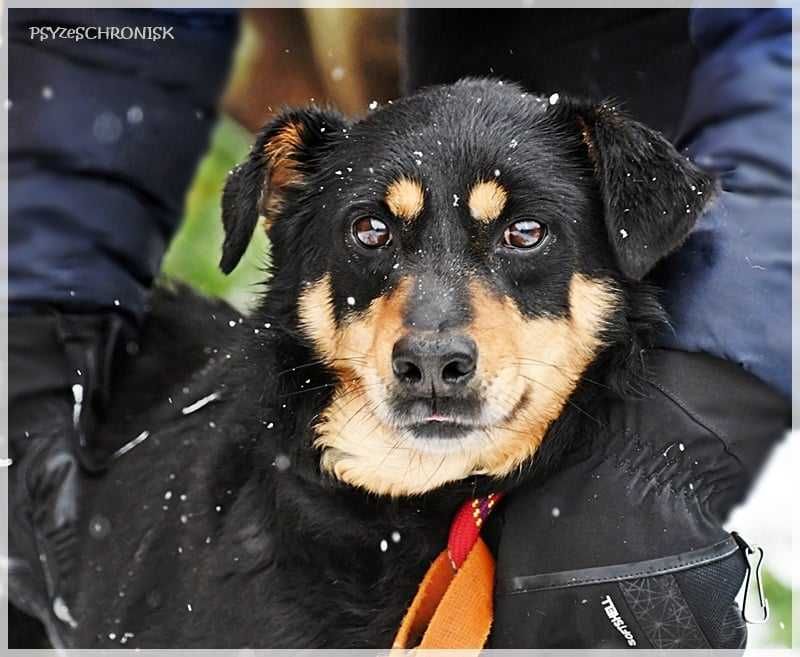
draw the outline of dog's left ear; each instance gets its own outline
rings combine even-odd
[[[228,176],[222,196],[222,218],[225,234],[220,267],[226,275],[235,268],[247,248],[260,216],[264,219],[267,229],[278,219],[291,192],[300,188],[320,157],[339,137],[347,124],[341,116],[331,111],[310,108],[299,110],[289,110],[265,126],[258,135],[247,160],[233,169]]]
[[[576,123],[597,179],[603,203],[608,236],[623,275],[639,281],[663,258],[681,245],[716,193],[716,179],[702,171],[681,154],[660,134],[618,112],[611,103],[592,105],[575,103],[569,112]]]

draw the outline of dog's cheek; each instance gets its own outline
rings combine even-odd
[[[318,355],[337,371],[351,370],[362,375],[367,371],[375,374],[386,383],[391,379],[391,354],[394,343],[403,333],[403,313],[407,302],[410,279],[403,278],[387,293],[373,300],[365,310],[347,315],[337,324],[333,307],[332,283],[330,274],[325,274],[320,280],[305,287],[298,300],[298,318],[301,331],[312,342]]]
[[[337,373],[340,379],[329,403],[319,414],[314,445],[321,450],[320,467],[341,481],[377,494],[400,495],[419,492],[420,482],[414,480],[415,469],[410,467],[408,450],[397,450],[398,436],[376,413],[376,409],[383,407],[392,375],[391,356],[393,345],[404,331],[403,318],[410,282],[403,279],[387,294],[373,300],[365,310],[352,313],[336,325],[330,301],[332,295],[330,276],[326,276],[302,295],[300,306],[301,325],[319,353]],[[432,473],[420,466],[427,478]],[[412,478],[404,482],[404,475]]]
[[[325,274],[320,280],[307,284],[301,292],[298,299],[298,318],[300,330],[313,344],[318,356],[331,363],[335,362],[338,345],[337,330],[332,303],[330,274]]]
[[[484,454],[482,472],[497,477],[505,477],[534,455],[551,424],[564,410],[568,399],[577,386],[583,373],[603,348],[603,333],[606,324],[616,311],[619,301],[618,292],[611,282],[601,279],[592,279],[580,274],[573,274],[569,290],[569,314],[565,317],[540,317],[532,319],[519,318],[517,342],[520,348],[515,357],[519,363],[517,377],[526,382],[525,391],[511,421],[492,431],[490,449]]]
[[[525,383],[519,376],[522,353],[520,342],[525,321],[510,298],[493,293],[483,283],[476,279],[469,283],[472,318],[467,331],[478,347],[477,379],[482,393],[492,415],[500,418],[511,407],[524,391]]]
[[[411,285],[411,278],[403,277],[385,294],[373,300],[365,312],[360,313],[351,321],[347,322],[342,332],[342,342],[343,350],[361,359],[360,363],[365,374],[388,387],[393,378],[391,363],[391,357],[394,344],[405,333],[404,314]]]

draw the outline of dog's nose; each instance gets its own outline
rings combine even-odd
[[[478,352],[475,342],[470,337],[462,335],[418,335],[412,334],[402,338],[395,343],[392,355],[392,364],[395,377],[407,390],[419,394],[431,394],[432,387],[439,394],[453,393],[464,387],[474,376]]]

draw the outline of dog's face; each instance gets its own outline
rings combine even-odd
[[[625,310],[621,279],[637,280],[682,241],[712,192],[711,181],[672,149],[661,137],[606,107],[563,101],[553,104],[497,82],[465,82],[427,91],[373,113],[352,126],[333,114],[313,110],[286,114],[263,131],[248,161],[230,176],[223,202],[226,237],[222,267],[230,271],[242,254],[259,215],[265,218],[272,238],[276,283],[296,291],[296,324],[317,355],[337,375],[338,383],[315,427],[315,444],[320,450],[322,467],[343,481],[380,494],[414,495],[475,474],[503,478],[531,458],[554,419],[562,412],[585,369],[606,345],[606,330]]]

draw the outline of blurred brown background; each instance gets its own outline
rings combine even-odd
[[[239,45],[228,89],[223,101],[223,109],[251,131],[256,129],[272,114],[285,105],[323,104],[330,103],[348,115],[362,115],[371,101],[384,102],[399,95],[399,46],[398,42],[400,11],[389,9],[252,9],[244,11]]]

